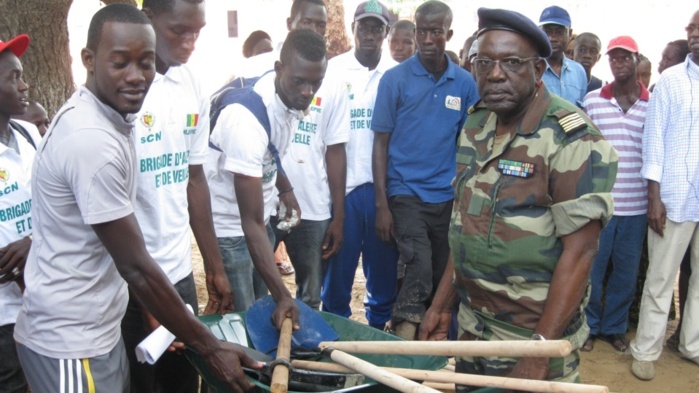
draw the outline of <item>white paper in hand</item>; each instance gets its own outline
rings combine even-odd
[[[142,363],[154,364],[163,354],[174,340],[175,336],[162,325],[155,330],[138,345],[135,350],[138,361]],[[193,311],[190,305],[186,304],[187,309],[193,314]]]

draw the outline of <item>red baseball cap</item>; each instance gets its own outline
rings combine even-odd
[[[0,53],[8,49],[14,54],[18,57],[20,57],[24,54],[30,43],[30,39],[28,35],[24,34],[21,34],[17,36],[6,42],[0,41]]]
[[[620,36],[612,39],[609,43],[607,50],[607,54],[614,49],[620,48],[633,53],[638,53],[639,51],[638,46],[634,39],[629,36]]]

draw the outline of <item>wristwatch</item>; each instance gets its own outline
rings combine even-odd
[[[543,335],[536,333],[531,336],[530,340],[535,341],[546,341],[545,337]]]

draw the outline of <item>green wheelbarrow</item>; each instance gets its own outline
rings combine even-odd
[[[292,374],[288,392],[328,391],[339,392],[394,392],[396,391],[371,379],[358,374],[342,375],[330,373],[296,370]],[[403,341],[397,337],[343,317],[319,311],[320,316],[336,331],[342,341]],[[438,370],[447,365],[447,358],[439,356],[407,355],[357,354],[357,357],[381,367],[409,368],[427,370]],[[245,327],[246,312],[223,315],[200,316],[199,318],[212,332],[219,339],[252,347],[247,335],[242,337]],[[214,388],[220,393],[229,392],[211,373],[198,353],[189,348],[185,352],[188,358],[208,385]],[[255,392],[269,392],[269,377],[253,370],[246,370],[247,377],[255,386]],[[484,388],[474,391],[478,393],[498,393],[503,391],[499,389]],[[255,351],[248,351],[249,355],[254,358]],[[270,360],[270,357],[256,359],[261,361]],[[257,352],[257,355],[266,356]]]

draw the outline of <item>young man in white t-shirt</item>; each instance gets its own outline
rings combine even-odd
[[[344,231],[345,240],[337,255],[330,258],[326,265],[322,292],[323,310],[346,317],[351,315],[350,302],[354,276],[361,254],[364,273],[367,278],[365,303],[367,320],[371,326],[382,329],[391,318],[391,312],[396,293],[397,272],[396,267],[398,256],[396,249],[381,241],[375,233],[375,218],[374,189],[372,171],[372,153],[374,134],[371,128],[371,120],[379,82],[385,71],[398,64],[388,56],[382,56],[382,46],[388,31],[388,9],[379,2],[371,1],[358,4],[352,26],[356,48],[332,59],[329,63],[329,73],[342,79],[348,87],[351,108],[349,123],[351,131],[347,151],[347,174]]]
[[[40,137],[36,128],[28,122],[10,121],[10,117],[23,114],[27,111],[29,86],[22,80],[22,65],[19,59],[28,47],[30,39],[24,33],[6,42],[0,42],[0,214],[0,390],[4,392],[26,392],[27,383],[18,359],[13,335],[16,320],[22,303],[23,273],[26,260],[31,244],[32,223],[31,216],[31,191],[30,184],[32,163]]]
[[[229,105],[222,110],[210,137],[210,152],[206,167],[207,177],[210,183],[214,223],[225,266],[235,294],[236,310],[246,310],[258,295],[253,288],[254,275],[253,267],[269,289],[279,306],[281,301],[294,303],[282,281],[274,260],[273,249],[274,235],[268,221],[275,207],[275,193],[288,208],[299,209],[291,186],[286,176],[277,174],[277,164],[268,148],[269,141],[276,147],[282,160],[287,153],[291,137],[291,124],[296,126],[304,115],[323,80],[327,63],[325,55],[325,44],[321,36],[309,30],[297,30],[289,33],[281,51],[280,58],[274,65],[275,73],[263,76],[252,88],[262,98],[271,127],[269,134],[249,109],[238,103]]]
[[[135,213],[141,227],[147,249],[175,287],[181,298],[197,312],[198,305],[191,258],[191,243],[190,226],[203,257],[209,301],[204,313],[223,313],[233,311],[232,295],[217,245],[212,221],[208,186],[203,168],[208,152],[209,118],[209,100],[202,94],[198,80],[186,63],[193,51],[200,31],[205,24],[205,4],[203,0],[144,0],[142,10],[150,19],[156,34],[156,76],[135,122],[134,141],[138,159],[137,196]],[[135,299],[131,299],[121,328],[130,364],[132,393],[158,391],[196,393],[199,389],[199,374],[184,356],[174,353],[166,353],[155,365],[141,364],[136,359],[135,348],[158,324]]]
[[[233,390],[240,391],[252,388],[240,367],[241,363],[254,368],[261,366],[232,344],[218,340],[205,326],[186,310],[185,305],[164,274],[147,252],[133,208],[136,196],[137,163],[132,132],[133,123],[155,74],[155,34],[147,17],[131,5],[119,3],[99,9],[90,23],[87,47],[80,53],[88,73],[87,80],[61,109],[37,151],[32,175],[33,219],[33,242],[25,269],[26,288],[14,335],[20,360],[32,391],[36,393],[64,392],[67,387],[80,391],[128,392],[129,386],[129,370],[119,326],[128,302],[127,286],[158,320],[186,344],[201,354],[211,370]]]
[[[302,214],[300,224],[289,231],[277,230],[278,218],[274,215],[270,221],[275,230],[276,244],[284,241],[289,258],[295,269],[295,279],[297,286],[296,297],[314,309],[320,308],[324,261],[339,251],[343,239],[344,205],[344,193],[346,177],[346,158],[345,145],[349,140],[349,101],[346,86],[340,79],[327,75],[304,116],[296,123],[286,125],[292,129],[289,153],[284,157],[282,165],[294,188]],[[293,3],[287,23],[290,30],[309,29],[324,37],[326,32],[326,7],[321,0],[298,0]]]

